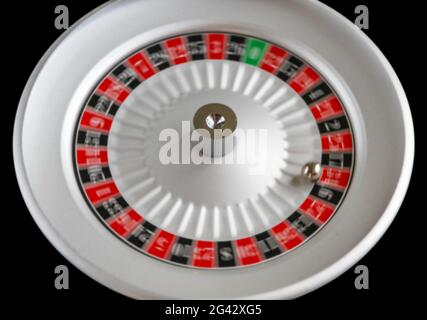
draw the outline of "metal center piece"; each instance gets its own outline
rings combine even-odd
[[[219,103],[212,103],[201,107],[196,113],[193,119],[194,130],[200,130],[201,134],[204,135],[203,132],[207,132],[210,138],[215,139],[220,139],[224,138],[233,134],[237,127],[237,117],[233,110],[227,106]]]
[[[206,119],[206,123],[210,129],[223,129],[226,121],[223,115],[215,113],[208,115]]]

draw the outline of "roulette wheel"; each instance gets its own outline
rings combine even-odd
[[[127,0],[109,2],[81,19],[50,48],[33,72],[22,95],[16,118],[14,136],[14,157],[18,181],[26,203],[34,219],[47,238],[69,261],[98,282],[129,297],[144,299],[285,299],[301,296],[333,280],[360,260],[382,236],[397,213],[409,183],[414,155],[414,136],[411,115],[404,91],[393,69],[375,45],[349,21],[318,1],[276,0]]]

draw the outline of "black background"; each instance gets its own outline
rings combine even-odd
[[[2,158],[7,160],[6,169],[2,175],[8,181],[3,190],[3,203],[9,204],[3,208],[2,230],[8,230],[2,245],[3,256],[7,252],[5,261],[2,265],[8,268],[2,275],[7,283],[7,290],[9,297],[34,297],[43,298],[47,301],[66,300],[72,298],[88,300],[95,298],[103,300],[129,300],[104,287],[86,276],[75,268],[56,251],[42,234],[32,219],[21,197],[16,181],[12,160],[12,152],[11,147],[13,122],[20,95],[31,72],[44,53],[62,32],[54,29],[54,10],[57,5],[64,4],[69,7],[71,24],[105,1],[97,0],[86,2],[58,0],[54,1],[20,2],[15,0],[1,11],[9,17],[2,20],[2,53],[3,107],[3,129],[7,129],[3,143],[7,144],[7,151],[3,151]],[[416,295],[414,288],[421,287],[424,280],[421,271],[421,255],[425,255],[425,249],[421,249],[419,240],[415,238],[423,232],[425,210],[421,202],[416,206],[417,173],[414,171],[412,182],[406,199],[392,226],[378,244],[360,263],[368,266],[370,271],[370,290],[357,291],[354,286],[354,267],[337,279],[318,290],[291,303],[306,305],[316,302],[324,303],[325,308],[336,306],[337,299],[358,302],[361,306],[365,303],[381,300],[391,302],[388,308],[395,308],[405,300],[412,300]],[[370,10],[370,30],[365,31],[383,51],[395,69],[403,84],[411,104],[415,126],[419,121],[420,114],[416,110],[423,101],[420,96],[422,82],[419,76],[424,68],[420,40],[425,41],[421,5],[406,5],[374,0],[366,1],[354,1],[325,0],[323,1],[353,21],[357,15],[353,11],[358,4],[366,4]],[[54,286],[54,267],[61,264],[67,265],[70,270],[70,290],[56,290]],[[274,309],[290,302],[277,302],[265,305],[265,312],[273,314]],[[163,309],[157,304],[150,304],[158,313]]]

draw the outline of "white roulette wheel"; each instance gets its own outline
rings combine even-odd
[[[127,0],[109,2],[88,15],[66,32],[49,50],[37,66],[24,91],[17,114],[14,136],[14,157],[19,184],[29,210],[46,237],[75,266],[105,286],[132,298],[213,299],[286,299],[301,296],[329,282],[351,267],[371,249],[384,233],[397,213],[409,183],[414,155],[414,134],[409,106],[400,82],[385,58],[370,40],[350,22],[320,2],[308,0]]]

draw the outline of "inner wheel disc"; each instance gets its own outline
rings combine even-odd
[[[353,154],[353,139],[345,109],[334,91],[318,72],[290,51],[257,38],[216,32],[176,36],[151,45],[128,57],[102,80],[84,108],[76,134],[76,164],[82,188],[93,209],[113,232],[134,248],[157,258],[187,266],[210,268],[245,266],[261,262],[288,252],[308,240],[336,211],[350,182]],[[189,125],[194,113],[196,118],[195,125],[210,130],[208,140],[223,139],[223,133],[215,137],[214,126],[219,124],[236,130],[237,125],[242,134],[236,137],[234,150],[213,160],[210,153],[194,160],[192,156]],[[323,164],[318,183],[301,179],[301,169],[309,162]],[[165,145],[166,130],[180,134],[182,138],[167,142],[172,146]],[[235,118],[230,127],[229,118]]]
[[[408,185],[413,155],[413,131],[408,105],[397,78],[374,46],[348,22],[320,3],[309,1],[252,1],[163,0],[112,2],[88,16],[51,49],[36,70],[24,93],[17,118],[15,136],[15,157],[21,188],[33,216],[50,241],[72,262],[95,279],[117,291],[135,298],[292,298],[312,290],[346,270],[374,245],[396,213]],[[49,106],[51,127],[45,132],[44,110]],[[178,7],[186,10],[163,12],[162,6]],[[241,14],[242,7],[252,9]],[[378,89],[378,83],[389,84]]]

